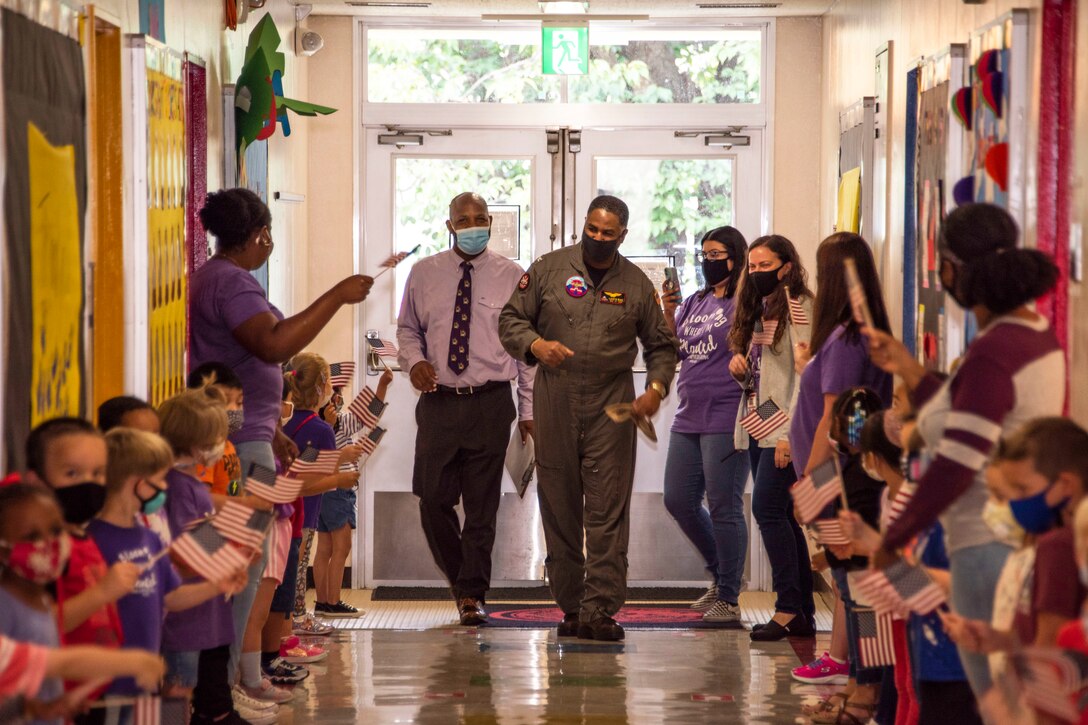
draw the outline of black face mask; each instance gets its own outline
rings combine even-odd
[[[593,239],[584,232],[581,238],[581,243],[585,257],[591,263],[595,265],[603,265],[609,262],[617,251],[618,243],[604,242]]]
[[[952,272],[952,280],[951,284],[947,286],[946,291],[961,308],[968,309],[971,307],[958,290],[959,274],[959,267],[954,263],[948,262]]]
[[[84,482],[71,486],[52,489],[61,507],[65,520],[69,523],[80,525],[86,523],[96,516],[104,506],[106,495],[105,486],[95,482]]]
[[[773,270],[753,272],[749,273],[749,279],[756,289],[761,297],[765,297],[771,294],[775,291],[782,281],[778,276],[781,267]]]
[[[729,259],[724,259],[716,260],[704,259],[702,262],[702,269],[704,281],[708,287],[713,287],[719,284],[727,278],[730,273],[729,266]]]

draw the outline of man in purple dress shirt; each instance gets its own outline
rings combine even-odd
[[[477,194],[465,192],[451,200],[446,226],[455,239],[454,248],[419,261],[409,274],[398,320],[399,363],[421,395],[416,411],[418,427],[412,491],[420,498],[421,524],[437,565],[448,579],[464,625],[479,625],[487,620],[483,605],[490,584],[491,562],[504,461],[515,413],[510,381],[517,378],[519,430],[523,443],[532,432],[533,367],[515,361],[503,348],[498,337],[498,315],[524,275],[518,264],[487,249],[492,224],[486,201]],[[454,506],[461,500],[466,521],[461,527]]]

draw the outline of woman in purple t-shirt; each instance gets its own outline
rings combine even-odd
[[[664,505],[703,558],[714,582],[692,608],[705,609],[703,621],[725,623],[740,622],[738,600],[747,549],[747,529],[744,516],[743,494],[748,476],[748,463],[744,455],[734,455],[733,433],[742,391],[739,384],[728,375],[729,333],[733,322],[734,296],[746,259],[747,244],[739,231],[727,225],[704,234],[699,258],[706,287],[678,306],[680,291],[665,291],[663,298],[666,322],[678,338],[681,367],[676,386],[680,402],[671,430],[664,485]],[[704,492],[708,500],[710,511],[702,506]]]

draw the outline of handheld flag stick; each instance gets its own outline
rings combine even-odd
[[[375,280],[387,271],[394,268],[407,257],[413,255],[420,249],[421,245],[417,245],[407,252],[403,252],[392,255],[381,264],[382,269],[372,277]]]

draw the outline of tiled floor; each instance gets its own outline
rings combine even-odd
[[[800,701],[817,690],[792,683],[789,670],[827,646],[826,633],[797,651],[789,642],[753,644],[744,630],[628,631],[626,641],[616,644],[556,639],[554,630],[475,629],[453,626],[453,603],[370,602],[364,592],[353,592],[352,603],[366,610],[371,629],[342,629],[329,638],[330,657],[311,668],[312,676],[296,689],[296,699],[280,711],[282,723],[512,723],[801,723]],[[762,598],[745,595],[753,606],[741,600],[750,617],[762,621]]]

